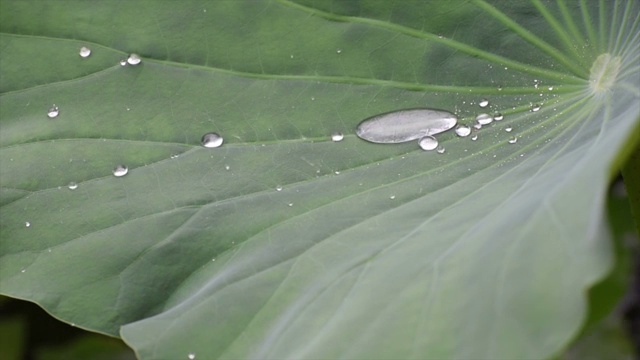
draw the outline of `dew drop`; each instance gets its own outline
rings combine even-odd
[[[59,114],[59,108],[55,104],[50,107],[47,113],[47,116],[50,118],[56,118]]]
[[[283,187],[279,185],[276,187],[276,191],[280,192],[281,191],[283,190]]]
[[[74,190],[78,188],[78,184],[74,182],[70,182],[68,185],[68,187],[70,190]]]
[[[425,136],[419,140],[419,145],[422,149],[426,151],[430,151],[436,149],[438,146],[438,142],[436,138],[432,136]]]
[[[479,114],[476,118],[477,123],[481,125],[485,125],[490,124],[493,120],[493,118],[489,115],[485,113],[481,113],[483,114]]]
[[[413,109],[409,110],[402,110],[379,115],[366,119],[359,124],[356,129],[357,136],[364,140],[376,143],[401,143],[423,138],[429,135],[434,135],[448,130],[454,127],[457,123],[457,117],[453,114],[447,111],[431,109]]]
[[[342,52],[342,49],[336,49],[336,53],[339,54],[343,53]]]
[[[484,108],[488,106],[489,105],[489,101],[487,99],[483,99],[479,102],[479,106],[482,108]]]
[[[223,139],[219,134],[215,133],[208,133],[202,136],[201,142],[202,146],[206,147],[207,148],[216,148],[221,146],[223,142]]]
[[[26,271],[26,269],[22,269],[21,272],[21,273],[25,273]]]
[[[392,200],[393,200],[397,197],[395,195],[391,195],[389,198]]]
[[[548,87],[549,92],[550,91],[553,91],[554,87],[552,86]]]
[[[119,62],[120,65],[122,66],[126,66],[127,64],[127,59],[121,59]]]
[[[289,203],[288,206],[291,207],[293,206],[293,203]]]
[[[511,144],[513,144],[517,142],[517,137],[512,137],[508,142]]]
[[[344,137],[344,135],[342,133],[338,132],[334,132],[331,136],[332,141],[337,142],[342,141]]]
[[[141,59],[140,56],[134,53],[131,53],[127,59],[127,63],[133,65],[137,65],[141,63]]]
[[[438,146],[436,150],[437,152],[437,153],[441,154],[445,153],[446,149],[442,146]]]
[[[477,123],[473,125],[473,128],[477,130],[480,130],[482,127],[482,125],[478,123]]]
[[[117,165],[113,170],[113,175],[117,177],[121,177],[125,176],[128,172],[128,167],[124,165]]]
[[[472,136],[471,139],[472,141],[476,141],[478,139],[478,135],[476,134]]]
[[[83,47],[80,48],[79,54],[82,58],[86,58],[86,57],[90,56],[91,52],[92,51],[88,48],[83,46]]]
[[[230,166],[229,165],[225,165],[225,170],[230,170]]]
[[[493,117],[493,120],[496,121],[500,121],[504,119],[504,116],[500,113],[495,113]]]
[[[531,110],[532,112],[536,112],[540,110],[541,106],[540,104],[534,104],[533,106],[532,104]]]
[[[30,227],[31,225],[31,223],[27,221],[26,223],[25,221],[25,227]]]
[[[194,360],[196,357],[197,356],[193,353],[189,353],[188,355],[188,359],[190,360]]]
[[[512,131],[512,127],[508,127],[506,128],[505,129],[506,132],[511,132]]]
[[[458,136],[463,137],[465,137],[471,134],[471,128],[465,125],[458,125],[455,130],[455,132]]]

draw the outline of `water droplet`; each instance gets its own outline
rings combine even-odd
[[[117,177],[120,177],[125,176],[128,172],[128,167],[124,165],[117,165],[113,170],[113,175]]]
[[[229,165],[225,165],[225,170],[230,170],[230,166]]]
[[[508,142],[511,144],[513,144],[517,142],[517,137],[512,137]]]
[[[478,135],[476,134],[472,136],[471,139],[472,141],[476,141],[478,139]]]
[[[457,123],[457,117],[453,114],[446,111],[431,109],[412,109],[410,110],[402,110],[379,115],[366,119],[359,124],[356,129],[357,136],[364,140],[376,143],[399,143],[406,142],[422,138],[429,135],[434,135],[448,130],[454,127]]]
[[[428,151],[436,149],[438,146],[438,142],[436,138],[432,136],[425,136],[419,140],[419,145],[423,150]]]
[[[21,272],[21,273],[25,273],[26,271],[26,269],[22,269]]]
[[[127,59],[121,59],[119,62],[120,65],[122,66],[126,66],[127,64]]]
[[[141,63],[141,59],[140,56],[134,53],[131,53],[127,59],[127,63],[131,64],[132,65],[137,65]]]
[[[540,110],[541,106],[540,104],[534,104],[533,106],[532,104],[531,110],[532,112],[536,112]]]
[[[493,120],[496,121],[500,121],[504,119],[504,116],[500,113],[495,113],[493,117]]]
[[[550,91],[553,91],[554,87],[552,86],[548,87],[549,92]]]
[[[91,52],[92,51],[88,48],[83,46],[83,47],[80,48],[79,54],[82,58],[86,58],[86,57],[90,56]]]
[[[50,107],[47,113],[47,116],[50,118],[56,118],[59,114],[59,108],[55,104]]]
[[[201,142],[202,146],[206,147],[207,148],[216,148],[221,146],[223,142],[223,139],[219,134],[215,133],[208,133],[202,136]]]
[[[482,108],[484,108],[488,106],[489,105],[489,101],[487,99],[483,99],[479,102],[479,106]]]
[[[512,127],[508,127],[506,128],[505,129],[506,132],[511,132],[512,131]]]
[[[293,206],[293,203],[289,203],[288,206],[291,207]]]
[[[477,124],[477,123],[473,125],[473,128],[479,130],[483,127],[482,126],[481,124]]]
[[[26,223],[25,221],[25,226],[28,227],[32,226],[31,225],[31,223],[27,221]]]
[[[463,137],[465,137],[471,134],[471,128],[465,125],[458,125],[455,130],[455,132],[458,136]]]
[[[476,118],[477,123],[481,125],[485,125],[490,124],[493,120],[493,118],[489,115],[485,113],[481,113],[483,114],[479,114]]]
[[[337,49],[336,52],[337,54],[341,54],[342,50],[343,49]]]
[[[340,171],[335,171],[334,173],[337,175],[341,174],[340,173]]]
[[[283,187],[279,185],[276,187],[276,191],[280,192],[281,191],[283,190]]]
[[[334,132],[331,136],[332,141],[337,142],[342,141],[344,137],[344,135],[342,133],[338,132]]]
[[[441,154],[445,153],[446,149],[442,146],[438,146],[436,150],[437,152],[437,153]]]
[[[389,198],[392,200],[393,200],[397,197],[395,195],[391,195]]]
[[[74,190],[78,188],[78,184],[74,182],[70,182],[68,185],[68,187],[70,190]]]
[[[193,353],[189,353],[191,354],[188,354],[188,359],[190,360],[194,360],[196,357],[197,356]]]

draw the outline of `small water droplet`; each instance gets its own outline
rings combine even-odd
[[[90,56],[91,52],[92,51],[88,48],[83,46],[83,47],[80,48],[79,54],[82,58],[86,58],[86,57]]]
[[[70,182],[68,185],[68,187],[70,190],[74,190],[78,188],[78,184],[74,182]]]
[[[477,130],[480,130],[482,127],[482,125],[477,123],[473,125],[473,128]]]
[[[25,221],[25,226],[28,227],[32,226],[31,225],[31,223],[27,221],[26,223]]]
[[[127,59],[127,63],[133,65],[137,65],[141,63],[141,59],[140,56],[134,53],[131,53]]]
[[[341,54],[342,50],[343,49],[336,49],[336,53],[339,54]]]
[[[512,127],[508,127],[506,128],[505,129],[506,132],[511,132],[512,131]]]
[[[419,145],[423,150],[428,151],[436,149],[438,146],[438,142],[436,138],[432,136],[425,136],[419,140]]]
[[[50,107],[47,113],[47,116],[50,118],[56,118],[59,114],[59,108],[55,104]]]
[[[489,101],[487,99],[483,99],[479,102],[479,106],[482,108],[484,108],[488,106],[489,105]]]
[[[311,97],[311,101],[315,101],[315,97]]]
[[[497,112],[497,113],[494,114],[493,119],[495,121],[500,121],[504,119],[504,116],[502,114]]]
[[[476,134],[472,136],[471,139],[472,141],[476,141],[478,139],[478,135]]]
[[[344,137],[344,135],[342,133],[338,132],[334,132],[331,136],[332,141],[337,142],[342,141]]]
[[[513,144],[517,142],[517,137],[512,137],[508,142],[511,144]]]
[[[389,198],[392,200],[393,200],[397,197],[395,195],[391,195]]]
[[[481,113],[483,114],[479,114],[476,118],[477,123],[481,125],[485,125],[490,124],[493,120],[493,118],[489,115],[485,113]]]
[[[438,134],[453,128],[457,123],[457,117],[453,114],[446,111],[431,109],[412,109],[397,111],[374,116],[363,121],[357,126],[356,131],[357,136],[364,140],[376,143],[401,143],[423,138],[425,136]]]
[[[283,187],[279,185],[276,187],[276,191],[280,192],[281,191],[283,190]]]
[[[197,356],[193,353],[189,353],[191,354],[188,354],[188,359],[190,360],[194,360],[196,357]]]
[[[221,146],[223,142],[223,139],[219,134],[215,133],[208,133],[202,136],[201,142],[202,146],[206,147],[207,148],[216,148]]]
[[[121,59],[119,62],[120,65],[122,66],[126,66],[127,64],[127,59]]]
[[[289,203],[288,206],[291,207],[293,206],[293,203]]]
[[[340,173],[340,171],[335,171],[334,173],[337,175],[341,174]]]
[[[128,167],[124,165],[117,165],[113,170],[113,175],[117,177],[120,177],[125,176],[128,172]]]
[[[436,148],[437,153],[441,154],[445,153],[446,149],[442,146],[438,146],[437,150]]]
[[[553,91],[554,87],[553,86],[549,86],[548,89],[549,91]]]
[[[458,136],[463,137],[465,137],[471,134],[471,128],[465,125],[458,125],[455,130],[455,132]]]
[[[25,273],[26,271],[26,269],[22,269],[21,272],[21,273]]]
[[[532,112],[536,112],[540,110],[541,106],[540,104],[534,104],[533,106],[532,104],[531,110]]]

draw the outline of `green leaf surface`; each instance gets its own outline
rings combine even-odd
[[[55,316],[83,328],[122,337],[142,359],[285,358],[545,358],[560,352],[579,331],[586,314],[585,291],[608,272],[613,260],[604,204],[611,164],[640,120],[640,41],[637,1],[508,1],[247,1],[0,1],[0,222],[0,293],[38,303]],[[385,112],[422,106],[453,111],[469,126],[478,114],[500,112],[505,118],[481,128],[476,141],[450,132],[437,135],[445,153],[421,151],[416,143],[381,145],[358,140],[353,131],[361,120]],[[221,133],[225,144],[213,149],[199,146],[203,133]],[[138,66],[118,64],[131,51],[144,58]],[[118,179],[110,173],[117,164],[127,164],[130,173]],[[50,120],[45,113],[55,103],[60,115]],[[88,59],[77,55],[81,46],[92,48]],[[331,142],[334,131],[346,134],[342,142]],[[489,99],[488,108],[479,108],[480,99]]]

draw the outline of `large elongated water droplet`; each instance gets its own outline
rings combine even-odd
[[[454,127],[457,123],[457,117],[453,114],[447,111],[431,109],[412,109],[408,110],[402,110],[379,115],[366,119],[359,124],[356,129],[356,134],[363,139],[375,143],[402,143],[418,139],[446,131]]]

